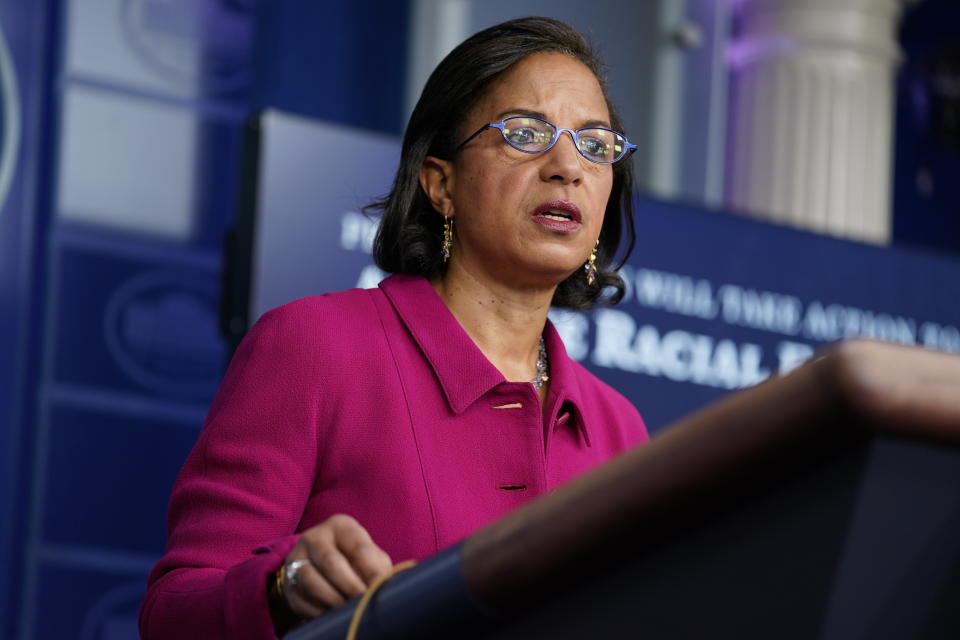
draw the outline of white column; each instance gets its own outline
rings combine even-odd
[[[904,0],[739,0],[738,33],[730,48],[732,101],[726,193],[727,207],[762,219],[832,235],[880,244],[889,243],[893,223],[890,209],[892,120],[894,97],[894,72],[900,56],[895,31]]]
[[[658,0],[657,5],[657,32],[665,36],[653,51],[653,68],[651,106],[653,126],[649,130],[648,142],[651,159],[644,187],[658,197],[668,199],[677,197],[679,189],[682,142],[683,138],[683,89],[685,48],[676,37],[678,28],[686,23],[686,0]]]
[[[406,104],[405,121],[413,111],[428,77],[444,57],[471,34],[471,9],[470,0],[414,0],[411,4],[410,45],[407,55],[408,65],[406,84]]]

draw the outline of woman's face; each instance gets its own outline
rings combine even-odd
[[[564,132],[550,150],[537,154],[524,153],[509,146],[496,128],[488,128],[462,148],[454,160],[446,164],[442,191],[446,196],[437,208],[455,219],[455,240],[450,265],[465,269],[472,275],[518,286],[542,287],[556,285],[585,263],[598,238],[613,180],[612,166],[593,163],[580,156],[570,135]],[[511,115],[529,115],[545,119],[560,128],[577,129],[587,126],[610,126],[610,115],[598,80],[586,66],[571,56],[553,52],[534,54],[515,64],[491,85],[467,118],[461,130],[463,139],[486,123],[497,122]]]

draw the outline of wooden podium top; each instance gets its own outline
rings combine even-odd
[[[674,424],[642,447],[637,447],[598,469],[508,515],[471,536],[463,545],[463,571],[469,590],[484,603],[500,611],[510,611],[518,601],[528,603],[531,592],[548,597],[554,589],[617,559],[625,544],[635,549],[665,538],[695,519],[703,519],[736,499],[743,490],[772,483],[801,467],[815,465],[876,431],[913,438],[960,443],[960,357],[923,349],[870,341],[850,341],[833,346],[786,376],[773,378],[757,386],[731,396]]]

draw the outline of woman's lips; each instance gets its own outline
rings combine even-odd
[[[580,210],[574,203],[562,200],[556,200],[543,203],[534,210],[532,217],[535,222],[553,231],[563,233],[570,233],[580,228],[582,219]]]

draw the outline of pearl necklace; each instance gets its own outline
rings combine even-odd
[[[541,335],[539,342],[538,358],[536,362],[536,376],[531,382],[536,390],[538,391],[542,388],[543,384],[549,380],[549,364],[543,336]]]

